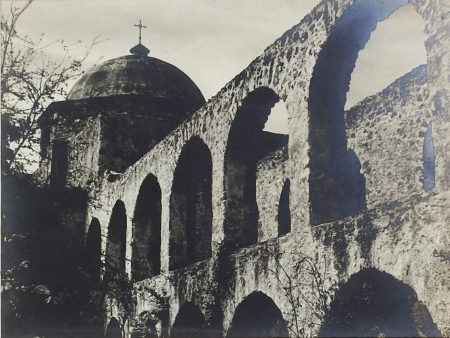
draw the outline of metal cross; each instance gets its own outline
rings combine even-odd
[[[139,43],[141,43],[141,32],[142,28],[147,28],[147,26],[142,25],[141,20],[139,20],[139,25],[135,24],[134,26],[138,27],[139,29]]]

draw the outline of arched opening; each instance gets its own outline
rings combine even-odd
[[[435,152],[433,139],[432,128],[432,124],[430,123],[427,128],[427,130],[424,138],[423,149],[423,186],[425,191],[429,191],[435,188]]]
[[[204,316],[200,309],[193,303],[190,302],[183,305],[180,309],[176,317],[170,333],[170,337],[208,337],[208,335],[205,327],[206,325]]]
[[[376,29],[371,33],[370,38],[362,50],[358,54],[354,70],[351,75],[351,80],[345,106],[346,110],[352,107],[364,98],[375,94],[384,89],[397,79],[405,75],[418,66],[427,63],[426,47],[424,43],[426,39],[425,31],[425,23],[421,15],[415,9],[412,4],[399,7],[388,19],[378,23]]]
[[[289,204],[290,186],[290,181],[291,180],[287,179],[284,184],[280,197],[278,208],[278,235],[281,236],[286,234],[291,231],[291,217]]]
[[[125,207],[124,203],[122,201],[118,200],[113,208],[108,228],[108,233],[107,237],[105,270],[107,277],[115,276],[119,273],[123,273],[125,270],[126,248],[126,239],[127,219]]]
[[[105,334],[105,338],[122,338],[122,330],[120,326],[118,321],[114,318],[112,318],[108,324]]]
[[[288,135],[272,133],[264,130],[269,115],[276,104],[280,102],[280,98],[272,89],[261,87],[248,94],[238,109],[230,130],[225,157],[225,170],[224,182],[226,198],[225,221],[224,227],[226,244],[238,248],[256,243],[258,239],[258,224],[259,214],[256,199],[256,170],[258,161],[274,151],[288,144]]]
[[[274,106],[271,111],[265,124],[263,131],[264,131],[276,134],[281,134],[288,135],[288,113],[284,101],[279,100]]]
[[[438,329],[425,305],[418,300],[416,294],[412,288],[396,279],[392,276],[374,269],[366,269],[352,276],[340,289],[336,294],[332,302],[319,332],[319,336],[364,336],[385,337],[391,336],[410,337],[424,336],[431,337],[440,336]]]
[[[347,137],[345,131],[344,110],[351,77],[360,50],[364,48],[371,34],[375,29],[378,23],[384,20],[400,7],[408,3],[408,0],[394,0],[390,1],[372,0],[362,0],[354,3],[346,11],[332,29],[327,41],[319,54],[310,85],[309,103],[310,125],[310,177],[309,181],[310,193],[310,216],[312,224],[317,224],[333,221],[343,217],[349,216],[366,208],[365,183],[364,177],[360,172],[360,163],[354,152],[347,149]]]
[[[132,269],[132,277],[134,281],[138,281],[160,274],[160,268],[161,231],[161,190],[158,181],[154,175],[148,175],[141,185],[136,203],[133,220],[133,234],[132,257],[131,267]]]
[[[272,299],[261,292],[254,292],[245,298],[237,307],[227,335],[229,337],[288,337],[289,335],[287,326],[281,312]]]
[[[212,223],[212,160],[210,151],[206,144],[198,137],[194,136],[184,146],[175,170],[170,201],[170,213],[169,268],[173,270],[211,257]]]
[[[94,217],[91,222],[89,227],[87,236],[86,241],[86,270],[93,279],[97,280],[100,278],[101,270],[101,227],[98,219]]]

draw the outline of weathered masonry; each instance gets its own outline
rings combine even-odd
[[[42,119],[42,161],[38,177],[55,189],[81,188],[88,194],[83,206],[70,212],[82,216],[66,222],[88,251],[90,272],[105,281],[124,280],[131,284],[127,298],[113,287],[105,299],[103,332],[110,336],[145,337],[154,334],[206,336],[330,335],[450,335],[450,95],[450,2],[443,0],[323,0],[309,15],[279,38],[207,103],[192,80],[174,66],[148,56],[138,48],[130,55],[105,62],[81,78],[66,101],[52,104]],[[419,66],[374,96],[368,97],[350,110],[343,111],[351,75],[360,50],[364,47],[375,27],[403,5],[413,5],[426,24],[427,65]],[[272,134],[262,130],[273,106],[281,100],[286,105],[289,121],[289,135]]]

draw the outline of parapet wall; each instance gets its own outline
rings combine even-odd
[[[258,241],[261,242],[271,238],[276,238],[278,235],[278,211],[282,189],[287,178],[286,174],[287,154],[287,146],[270,154],[260,161],[258,163],[256,181],[256,188],[257,204],[259,213],[258,234]]]
[[[423,149],[426,132],[431,119],[430,103],[427,94],[427,75],[426,66],[421,66],[400,78],[381,92],[364,100],[346,112],[346,132],[348,139],[348,147],[354,151],[360,162],[365,181],[366,199],[368,208],[409,196],[420,193],[424,190],[423,179],[424,166],[423,161]]]

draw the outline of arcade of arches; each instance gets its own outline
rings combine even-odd
[[[148,296],[155,304],[157,296],[143,291],[144,287],[169,280],[167,289],[158,285],[168,297],[171,316],[156,325],[145,322],[150,333],[162,327],[173,337],[208,336],[205,332],[234,337],[289,336],[292,310],[277,281],[270,280],[268,271],[277,271],[272,256],[281,257],[289,250],[307,248],[314,258],[325,256],[331,262],[322,282],[340,282],[317,332],[321,336],[438,336],[440,326],[450,332],[438,310],[447,306],[442,288],[446,255],[441,246],[445,245],[445,235],[440,236],[443,222],[432,217],[424,219],[430,210],[444,210],[439,188],[439,127],[433,122],[429,77],[434,76],[426,66],[421,66],[400,78],[383,91],[346,110],[346,101],[353,71],[359,54],[380,22],[386,19],[408,1],[404,0],[382,1],[374,0],[344,1],[345,10],[335,23],[333,17],[341,5],[330,0],[330,6],[317,9],[314,18],[326,17],[327,37],[323,38],[305,21],[306,28],[294,31],[266,53],[276,53],[287,48],[283,58],[302,50],[295,39],[308,39],[309,34],[323,42],[306,50],[305,55],[315,55],[314,62],[305,57],[312,69],[302,104],[296,107],[282,90],[289,91],[295,78],[278,93],[274,84],[254,81],[228,113],[207,115],[218,123],[210,128],[197,119],[170,140],[177,147],[166,156],[173,156],[169,178],[162,173],[147,175],[140,186],[132,221],[131,278],[139,284],[142,299]],[[106,265],[124,270],[127,218],[124,203],[117,201],[109,221],[106,251]],[[289,135],[268,132],[265,127],[273,108],[284,101],[288,102],[290,115]],[[98,220],[92,219],[86,248],[95,259],[91,264],[93,271],[98,271],[99,239]],[[277,58],[257,65],[270,74],[275,69],[283,70]],[[433,296],[423,289],[424,280],[429,281],[441,296]],[[271,298],[260,291],[268,288],[280,297]],[[376,265],[380,270],[370,268],[351,275],[356,269]],[[295,123],[302,123],[306,134],[299,134]],[[422,255],[420,260],[412,261],[411,251]],[[289,270],[294,264],[286,262],[288,276],[297,272]],[[247,296],[238,304],[232,303],[245,292]],[[283,67],[289,67],[296,62],[290,60]],[[413,269],[425,271],[421,277]],[[214,132],[222,138],[216,143]],[[225,132],[218,127],[228,124]],[[223,177],[213,176],[222,170]]]

